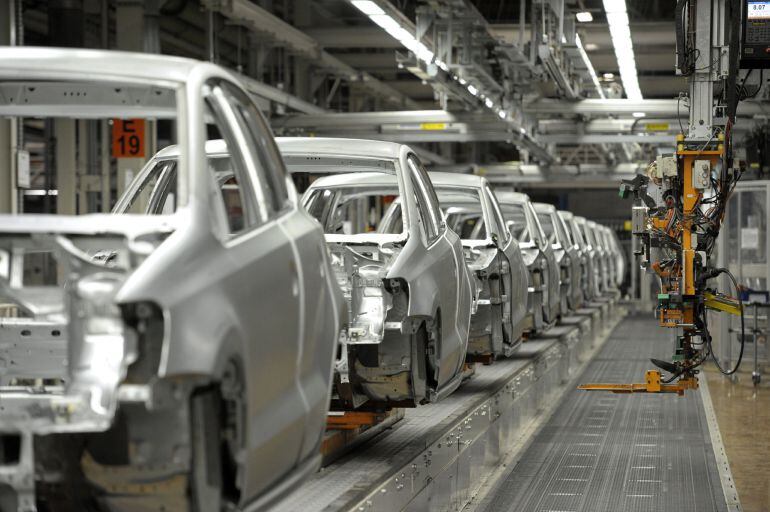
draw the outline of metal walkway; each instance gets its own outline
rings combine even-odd
[[[678,510],[711,512],[728,510],[708,427],[701,392],[689,392],[684,398],[673,395],[617,394],[572,390],[565,393],[552,416],[543,426],[510,472],[502,477],[475,509],[486,512],[511,511],[544,512],[631,512]],[[672,349],[671,331],[661,328],[648,315],[644,317],[628,317],[620,324],[595,358],[589,363],[579,382],[641,382],[651,357],[665,359]]]

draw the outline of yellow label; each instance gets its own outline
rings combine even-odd
[[[624,221],[624,230],[627,231],[631,231],[632,229],[632,221],[628,220]]]
[[[420,125],[420,129],[423,130],[435,131],[438,130],[445,130],[447,127],[446,123],[421,123]]]
[[[669,123],[646,123],[646,130],[652,132],[668,132],[670,127]]]

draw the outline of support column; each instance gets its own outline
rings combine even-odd
[[[17,213],[18,209],[17,201],[18,193],[16,182],[16,166],[15,143],[17,139],[16,130],[17,119],[0,119],[0,213]],[[16,44],[15,23],[16,16],[15,9],[15,0],[0,0],[0,45],[12,45]]]
[[[116,8],[116,46],[119,50],[139,52],[146,51],[146,47],[145,38],[146,27],[145,18],[145,2],[141,0],[118,0]],[[120,197],[132,180],[142,168],[145,162],[145,158],[118,158],[117,163],[117,179],[116,188],[118,197]],[[152,148],[155,144],[148,143],[155,130],[145,129],[145,147]],[[153,156],[148,153],[148,157]]]
[[[77,178],[78,173],[76,157],[76,121],[72,119],[55,119],[54,124],[55,152],[55,170],[57,195],[56,202],[56,213],[62,215],[77,215]]]

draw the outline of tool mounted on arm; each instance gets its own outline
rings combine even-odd
[[[731,369],[723,369],[714,355],[706,311],[711,310],[741,316],[741,334],[744,329],[743,307],[737,281],[727,269],[714,267],[711,257],[725,215],[727,203],[742,173],[733,160],[733,128],[743,85],[738,85],[739,70],[747,69],[743,83],[752,69],[770,67],[770,37],[757,28],[770,28],[770,3],[750,0],[680,0],[677,4],[677,72],[690,78],[690,115],[687,130],[676,137],[676,154],[659,157],[648,166],[647,173],[622,182],[621,197],[635,196],[632,214],[633,235],[642,239],[641,249],[638,253],[642,266],[658,276],[661,285],[656,312],[660,326],[679,329],[675,352],[669,361],[650,360],[659,369],[647,370],[644,383],[634,384],[583,384],[580,389],[613,391],[619,393],[644,392],[674,392],[681,395],[688,389],[697,389],[699,367],[710,357],[725,375],[735,373],[742,359],[745,337],[741,335],[741,349],[736,365]],[[712,280],[723,274],[728,275],[737,299],[714,290]],[[754,52],[758,44],[763,48],[763,55]]]

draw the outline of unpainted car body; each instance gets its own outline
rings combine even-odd
[[[581,216],[574,216],[573,221],[582,238],[584,245],[584,252],[589,262],[588,266],[590,274],[591,295],[592,299],[598,298],[602,294],[603,268],[601,253],[594,238],[593,231],[589,225],[589,220]]]
[[[578,250],[573,241],[568,227],[553,205],[542,203],[532,203],[541,225],[554,251],[556,261],[560,268],[561,287],[560,294],[561,299],[560,308],[562,315],[579,308],[582,303],[582,292],[580,288],[581,272],[580,256]]]
[[[327,259],[322,232],[300,205],[267,125],[237,78],[216,65],[186,59],[104,51],[29,48],[0,49],[0,113],[27,117],[124,118],[145,117],[174,120],[178,129],[178,147],[151,160],[120,201],[115,214],[0,216],[0,249],[10,254],[11,264],[0,280],[0,296],[18,306],[19,318],[0,318],[4,355],[16,361],[2,370],[0,432],[36,434],[33,471],[38,475],[38,490],[59,489],[46,503],[55,510],[84,510],[92,498],[80,497],[76,476],[83,474],[104,508],[170,507],[160,497],[143,491],[145,484],[167,485],[174,506],[211,511],[247,505],[263,507],[279,497],[320,464],[319,450],[328,405],[336,340],[344,307]],[[237,181],[238,208],[233,209],[225,189],[207,155],[206,126],[212,119],[225,138]],[[25,256],[32,253],[50,253],[64,270],[54,284],[25,285]],[[4,483],[17,487],[19,504],[27,510],[35,510],[26,467]]]
[[[594,267],[595,263],[590,247],[586,241],[582,231],[576,218],[572,212],[560,210],[557,212],[564,222],[571,234],[572,241],[580,260],[580,289],[582,293],[582,302],[587,302],[593,300],[596,294],[595,277]]]
[[[613,280],[612,260],[604,238],[602,227],[594,221],[587,220],[585,226],[587,233],[597,254],[598,268],[598,292],[602,295],[610,290],[610,284]]]
[[[468,349],[469,361],[489,361],[490,357],[509,356],[519,346],[527,318],[528,272],[517,240],[513,237],[505,223],[500,207],[486,179],[482,177],[449,173],[430,173],[431,178],[449,227],[460,235],[467,264],[474,278],[476,286],[476,311],[472,317]]]
[[[615,259],[615,267],[616,271],[615,278],[615,286],[619,289],[624,282],[627,268],[625,253],[621,243],[615,231],[607,226],[607,231],[610,245]]]
[[[471,278],[464,262],[462,245],[458,236],[446,227],[430,180],[418,158],[408,146],[388,142],[342,139],[304,138],[278,138],[278,144],[290,171],[311,175],[332,174],[315,180],[303,195],[303,204],[324,228],[336,278],[345,295],[349,309],[348,326],[343,330],[337,367],[333,407],[345,409],[365,407],[415,406],[440,399],[452,392],[462,380],[473,299]],[[388,204],[399,197],[402,205],[400,218],[384,232],[378,228]]]
[[[546,238],[530,200],[526,194],[504,191],[495,192],[507,225],[517,240],[529,272],[529,309],[531,316],[530,328],[535,331],[542,330],[557,320],[560,306],[560,275],[553,248]]]
[[[612,291],[617,289],[617,278],[619,274],[619,270],[617,266],[617,261],[615,251],[610,234],[610,230],[606,226],[596,223],[596,229],[598,234],[597,236],[601,241],[602,246],[606,263],[605,265],[607,272],[606,291]]]

